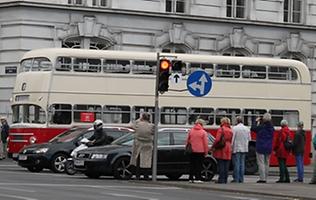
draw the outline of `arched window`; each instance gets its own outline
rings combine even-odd
[[[281,53],[280,58],[285,59],[291,59],[300,61],[304,63],[306,62],[306,56],[300,53],[291,52],[287,52],[282,54]]]
[[[227,56],[251,56],[251,53],[245,49],[241,48],[229,48],[227,49],[223,51],[222,50],[222,55]]]
[[[167,53],[189,53],[192,51],[185,45],[173,44],[169,44],[167,45],[162,48],[162,52]]]
[[[113,42],[110,41],[104,38],[97,37],[89,38],[82,37],[78,36],[73,36],[75,37],[69,37],[63,40],[62,45],[63,48],[78,48],[91,49],[102,50],[109,49],[114,45]]]

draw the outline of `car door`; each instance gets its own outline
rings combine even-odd
[[[172,163],[174,158],[171,155],[172,146],[171,145],[170,132],[159,132],[158,134],[158,138],[157,143],[158,149],[157,156],[158,154],[157,163],[157,170],[161,172],[164,171],[169,168],[169,167]]]
[[[172,146],[171,152],[171,156],[173,159],[172,166],[169,166],[173,169],[184,170],[188,169],[189,161],[189,157],[186,153],[185,155],[185,147],[187,136],[188,133],[185,131],[174,131],[171,136],[172,136],[171,141],[172,141],[171,148]]]

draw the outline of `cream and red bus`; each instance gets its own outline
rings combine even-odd
[[[110,126],[125,126],[139,117],[140,113],[146,111],[151,113],[154,119],[154,107],[155,81],[157,65],[157,53],[151,52],[136,52],[51,48],[28,51],[23,57],[20,64],[20,72],[17,77],[12,99],[13,121],[10,132],[8,149],[10,154],[14,157],[22,147],[31,143],[40,143],[45,142],[70,127],[88,125],[96,119],[102,119],[104,123]],[[185,65],[182,71],[182,80],[176,84],[171,82],[169,91],[160,96],[159,115],[159,127],[191,127],[197,117],[201,117],[207,121],[206,129],[213,135],[219,126],[220,119],[224,116],[229,117],[234,124],[237,115],[243,116],[245,125],[250,126],[256,118],[267,112],[271,113],[273,123],[277,132],[280,128],[280,121],[284,119],[288,120],[290,129],[294,132],[298,121],[303,121],[305,125],[307,142],[304,161],[306,165],[310,163],[311,142],[311,83],[309,71],[305,64],[294,60],[252,57],[240,57],[164,53],[160,55],[181,60]],[[193,97],[186,88],[186,81],[189,75],[196,70],[205,70],[211,78],[213,83],[211,92],[203,97]],[[248,171],[254,171],[256,166],[254,150],[255,144],[255,136],[251,142],[247,165]],[[289,158],[287,164],[294,165],[296,160]],[[271,164],[276,166],[277,162],[272,156]]]

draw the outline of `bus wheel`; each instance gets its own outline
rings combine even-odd
[[[32,167],[27,167],[28,171],[33,172],[41,172],[43,169],[43,167],[35,166],[30,166]]]
[[[253,175],[254,174],[258,171],[258,167],[256,157],[256,153],[255,146],[249,146],[249,150],[247,155],[246,158],[245,174],[249,175]]]
[[[51,161],[51,170],[56,173],[61,173],[65,172],[65,164],[67,160],[68,156],[66,154],[62,153],[57,153],[59,154],[54,155]]]

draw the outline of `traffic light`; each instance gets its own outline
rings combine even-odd
[[[172,71],[175,72],[181,72],[183,67],[185,67],[185,65],[182,61],[178,60],[174,60],[172,63]]]
[[[159,71],[159,79],[158,90],[160,93],[164,93],[164,92],[168,91],[169,86],[169,82],[170,70],[171,64],[170,60],[164,58],[160,60]]]

